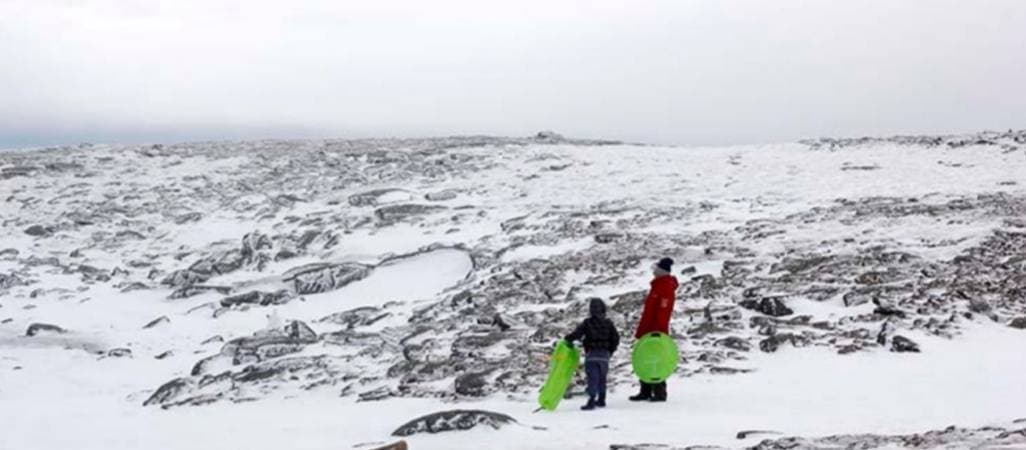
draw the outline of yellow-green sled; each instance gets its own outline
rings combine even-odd
[[[632,365],[634,372],[641,381],[648,383],[658,383],[666,380],[675,371],[679,361],[679,350],[672,337],[664,333],[658,332],[653,332],[645,335],[636,342],[632,354]]]
[[[575,373],[580,363],[580,350],[574,347],[564,340],[560,340],[552,355],[549,375],[539,395],[539,403],[542,409],[551,411],[556,409],[573,379]]]

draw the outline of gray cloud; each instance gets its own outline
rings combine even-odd
[[[1026,111],[1026,3],[1018,1],[729,1],[528,1],[495,3],[462,0],[350,2],[321,0],[289,3],[262,1],[73,1],[0,0],[0,147],[84,141],[154,141],[220,138],[454,134],[461,133],[525,134],[549,128],[573,135],[694,144],[779,141],[811,136],[960,131],[1022,127]]]

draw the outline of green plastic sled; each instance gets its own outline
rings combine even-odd
[[[538,400],[541,408],[550,411],[555,410],[562,399],[567,389],[571,383],[576,370],[580,362],[580,350],[572,346],[564,340],[560,340],[551,357],[550,371],[546,382],[542,388]]]
[[[664,381],[675,371],[679,361],[679,351],[677,345],[669,335],[659,332],[653,332],[645,335],[636,342],[632,354],[632,365],[634,372],[641,381],[648,383],[658,383]]]

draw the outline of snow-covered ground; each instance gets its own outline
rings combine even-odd
[[[263,449],[350,449],[354,444],[390,441],[388,434],[408,419],[452,407],[484,409],[508,414],[522,421],[522,426],[408,437],[412,449],[490,448],[559,449],[594,449],[614,443],[684,443],[732,446],[753,444],[766,435],[741,442],[734,437],[741,430],[777,430],[793,435],[826,435],[856,432],[901,433],[944,428],[950,425],[984,426],[1022,417],[1026,388],[1021,379],[1026,366],[1021,331],[979,326],[958,341],[926,340],[923,354],[898,358],[883,353],[844,357],[821,351],[805,352],[791,351],[750,361],[757,373],[728,377],[705,375],[670,382],[671,401],[665,404],[637,404],[626,401],[631,386],[618,386],[607,409],[587,414],[576,409],[580,401],[567,401],[554,413],[533,413],[535,403],[494,398],[449,405],[422,399],[400,399],[361,403],[331,395],[286,396],[255,402],[168,410],[144,409],[128,393],[148,388],[144,380],[111,380],[128,369],[115,362],[100,363],[85,353],[69,353],[57,359],[44,349],[22,352],[18,359],[27,369],[4,376],[4,449],[55,448],[107,449],[111,448],[186,449],[246,448]]]
[[[788,436],[918,433],[954,425],[1024,427],[1026,351],[1026,226],[1026,133],[984,133],[972,136],[712,148],[675,148],[545,139],[460,138],[456,139],[218,143],[160,146],[103,146],[0,153],[0,449],[60,449],[370,448],[395,441],[392,430],[421,415],[458,408],[506,413],[520,424],[406,437],[412,448],[600,448],[615,444],[750,446],[777,434],[735,438],[741,430],[769,430]],[[578,412],[580,384],[556,413],[533,412],[551,344],[582,318],[590,295],[605,298],[623,335],[632,334],[650,263],[660,256],[674,256],[682,285],[674,326],[685,360],[665,404],[632,404],[625,400],[634,388],[625,351],[614,359],[612,399],[606,411]],[[895,336],[915,342],[920,353],[896,352]],[[785,305],[790,312],[775,317],[758,302]],[[55,324],[61,331],[33,328],[33,324]]]

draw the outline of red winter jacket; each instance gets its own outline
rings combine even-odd
[[[651,289],[646,299],[642,315],[634,337],[639,338],[651,332],[657,331],[669,333],[669,325],[675,301],[675,296],[679,283],[673,275],[665,275],[654,278],[651,282]]]

